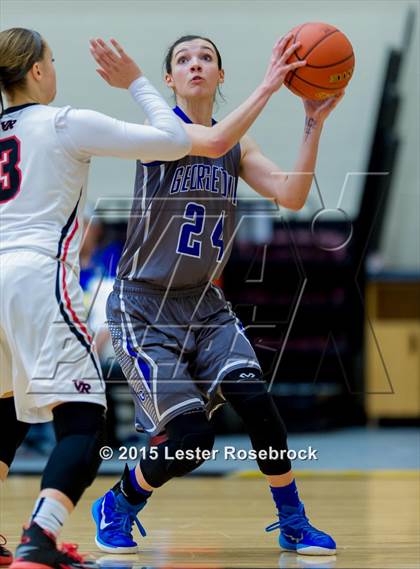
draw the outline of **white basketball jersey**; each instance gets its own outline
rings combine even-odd
[[[31,103],[7,109],[0,121],[0,252],[23,249],[33,249],[73,265],[78,264],[78,252],[82,231],[81,224],[88,170],[91,156],[110,156],[147,161],[160,160],[176,160],[188,153],[191,148],[191,142],[178,119],[158,93],[145,77],[139,77],[130,85],[129,90],[136,103],[143,109],[150,124],[146,126],[123,122],[94,111],[66,107],[58,108]]]
[[[22,249],[34,249],[73,265],[78,262],[78,253],[82,231],[81,219],[85,197],[89,160],[80,161],[71,156],[61,142],[56,130],[56,124],[69,108],[57,108],[36,104],[27,104],[7,110],[0,120],[0,251]]]

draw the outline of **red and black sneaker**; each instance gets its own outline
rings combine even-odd
[[[10,569],[99,569],[99,566],[93,561],[87,561],[82,555],[77,552],[77,546],[73,544],[63,544],[59,550],[57,547],[55,537],[47,531],[40,527],[36,523],[32,522],[30,526],[24,529],[20,545],[17,547],[15,557]]]
[[[2,567],[7,566],[11,564],[13,560],[13,555],[11,551],[4,547],[7,543],[7,542],[6,538],[2,535],[0,533],[0,566]]]

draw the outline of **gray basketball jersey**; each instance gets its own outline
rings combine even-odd
[[[237,203],[237,188],[241,150],[238,144],[225,155],[216,159],[194,156],[187,156],[180,160],[172,162],[137,163],[133,204],[127,230],[127,238],[118,269],[118,279],[146,282],[158,287],[174,289],[197,286],[219,277],[229,257],[235,233],[235,210]],[[174,110],[185,122],[192,122],[177,106]]]

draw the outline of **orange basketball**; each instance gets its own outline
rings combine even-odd
[[[333,26],[323,23],[306,23],[292,29],[289,33],[294,34],[287,46],[299,41],[301,45],[288,60],[288,64],[298,60],[306,60],[307,64],[288,73],[285,79],[285,85],[294,93],[303,98],[321,100],[333,96],[339,91],[346,87],[352,76],[355,63],[355,59],[352,46],[347,37],[339,30]]]

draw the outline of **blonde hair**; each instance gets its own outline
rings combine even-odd
[[[46,46],[45,42],[39,33],[35,31],[23,28],[12,28],[0,32],[0,89],[11,94],[18,90],[24,89],[26,85],[26,75],[35,63],[43,59]]]

